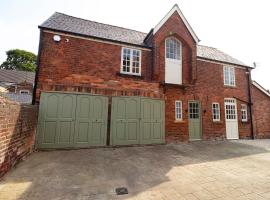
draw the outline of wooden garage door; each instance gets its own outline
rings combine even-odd
[[[165,134],[164,125],[164,102],[161,100],[139,97],[113,97],[112,100],[111,125],[111,145],[119,145],[142,144],[151,144],[164,143]]]
[[[107,97],[101,96],[81,95],[65,93],[42,93],[41,96],[38,127],[37,144],[37,148],[68,148],[98,146],[104,146],[106,143],[107,121],[108,105],[108,101]]]

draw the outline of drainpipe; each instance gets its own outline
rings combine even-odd
[[[253,127],[254,129],[253,122],[253,112],[252,105],[253,107],[251,92],[251,85],[252,87],[251,78],[251,69],[247,69],[247,72],[246,73],[248,77],[247,80],[248,78],[248,95],[249,101],[248,99],[249,111],[250,116],[251,130],[251,138],[253,141],[254,137],[254,131]]]
[[[32,97],[32,105],[35,105],[36,101],[36,94],[37,86],[38,78],[40,61],[40,57],[42,45],[43,33],[41,29],[40,30],[39,45],[37,59],[36,63],[37,69],[36,68],[35,78],[33,90]]]

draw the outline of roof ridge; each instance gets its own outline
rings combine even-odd
[[[118,28],[128,30],[135,31],[139,33],[141,33],[146,35],[149,34],[141,31],[140,31],[132,29],[119,26],[108,24],[101,22],[99,22],[83,18],[74,16],[59,12],[55,12],[55,13],[63,15],[74,18],[86,21],[91,22],[98,24],[101,24],[109,26]]]

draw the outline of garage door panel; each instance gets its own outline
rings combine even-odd
[[[102,101],[104,101],[102,97],[93,97],[92,100],[92,112],[91,114],[92,118],[97,119],[101,119],[103,118],[103,114],[104,106],[103,108],[104,102]]]
[[[52,144],[56,142],[56,136],[57,126],[57,122],[55,121],[46,121],[45,124],[44,132],[43,137],[43,141],[41,142],[48,144]]]
[[[141,108],[142,118],[146,121],[152,120],[151,119],[151,102],[144,99],[143,101],[142,99],[142,110]]]
[[[63,118],[73,118],[74,116],[75,106],[72,106],[75,104],[75,100],[76,100],[73,95],[67,95],[63,96],[61,104],[61,108],[60,117]]]
[[[162,125],[159,121],[158,123],[153,123],[153,139],[156,140],[161,140],[162,138]]]
[[[132,99],[127,99],[126,104],[126,119],[137,119],[139,116],[139,104],[138,99],[134,99],[136,98]]]
[[[106,133],[108,106],[108,98],[103,96],[84,95],[61,93],[41,93],[41,100],[39,118],[38,131],[37,144],[39,148],[64,148],[98,146],[104,146],[106,143]]]
[[[152,109],[153,115],[153,119],[155,119],[162,120],[163,116],[162,113],[163,115],[162,108],[163,110],[162,102],[160,101],[155,100],[154,102],[153,100],[153,111]]]
[[[81,96],[83,97],[78,98],[77,102],[78,103],[76,104],[80,106],[77,106],[78,113],[77,111],[77,118],[81,119],[84,118],[88,119],[90,116],[91,111],[90,110],[91,106],[90,101],[90,97],[86,96]]]
[[[45,118],[58,118],[58,108],[59,100],[59,96],[58,96],[55,94],[49,94],[43,97],[46,98],[46,103],[45,108],[46,106],[46,111]]]
[[[72,121],[62,121],[58,124],[60,124],[59,128],[60,128],[59,138],[58,139],[58,143],[71,144],[73,143],[73,131],[71,131],[75,128],[73,127],[74,125]]]
[[[121,141],[126,140],[126,124],[122,119],[121,121],[117,121],[116,124],[116,128],[115,133],[117,133],[112,136],[114,136],[114,140]]]
[[[91,141],[93,141],[95,143],[101,143],[103,138],[103,124],[99,122],[95,123],[93,123],[92,126],[92,133],[94,134],[91,134]]]
[[[112,145],[118,145],[141,144],[164,143],[164,132],[165,134],[164,125],[164,106],[163,101],[148,98],[136,97],[113,97],[112,102],[111,128],[112,137],[111,142]]]
[[[142,140],[147,140],[147,141],[151,139],[151,122],[145,122],[143,123],[142,124],[142,132],[141,134]]]
[[[76,136],[76,143],[88,143],[88,139],[89,127],[89,122],[79,122],[77,128],[78,130]]]
[[[136,97],[113,97],[112,100],[111,126],[111,144],[115,145],[119,145],[138,144],[139,140],[139,127],[140,105],[140,98]]]
[[[152,99],[146,98],[142,98],[141,102],[142,106],[141,113],[141,143],[143,144],[147,144],[164,143],[164,136],[165,132],[164,127],[164,102],[161,100]]]
[[[137,141],[139,139],[138,136],[138,131],[139,133],[138,126],[138,122],[136,121],[130,121],[128,122],[127,123],[127,130],[126,132],[128,133],[127,138],[129,140]]]

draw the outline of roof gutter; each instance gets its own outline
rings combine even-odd
[[[115,40],[104,38],[93,36],[86,35],[84,34],[76,33],[68,31],[66,31],[55,29],[39,26],[37,27],[43,30],[45,30],[57,32],[65,34],[68,34],[81,37],[89,38],[93,39],[106,41],[120,44],[133,46],[143,48],[152,50],[152,47],[147,46],[143,45],[135,44],[121,41]]]
[[[199,56],[197,56],[197,58],[208,61],[217,62],[225,64],[228,64],[237,66],[247,68],[253,69],[255,68],[245,65],[243,65],[234,63],[223,61],[212,59]]]

